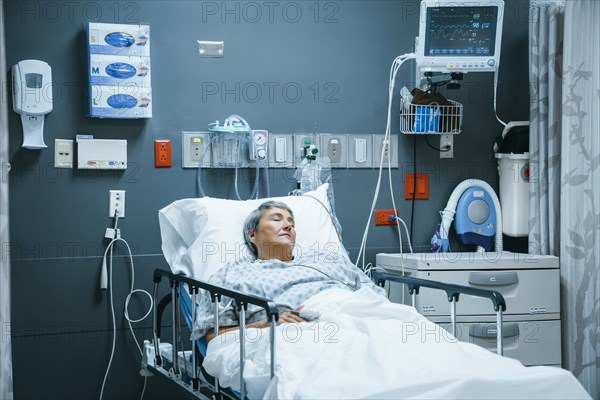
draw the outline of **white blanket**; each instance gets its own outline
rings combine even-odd
[[[245,378],[248,398],[298,399],[419,398],[479,399],[483,398],[506,399],[562,399],[591,398],[570,372],[555,367],[525,367],[517,360],[498,356],[476,345],[457,341],[451,334],[421,316],[411,307],[392,303],[366,287],[356,292],[331,290],[318,294],[307,301],[304,308],[322,313],[319,322],[279,325],[276,332],[276,376],[270,381],[269,329],[247,329]],[[210,374],[219,378],[221,384],[239,390],[239,338],[237,332],[220,335],[210,342],[204,366]]]

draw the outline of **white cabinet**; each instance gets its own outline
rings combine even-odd
[[[560,279],[558,258],[550,256],[537,256],[515,253],[503,252],[497,253],[426,253],[404,255],[383,253],[377,254],[377,267],[385,269],[389,273],[498,291],[504,296],[507,307],[503,320],[504,355],[520,360],[524,365],[561,365]],[[496,316],[490,299],[476,298],[462,294],[456,304],[457,318],[456,338],[474,343],[493,351],[496,349]],[[419,312],[434,322],[450,326],[450,305],[445,292],[421,287],[415,306]],[[398,283],[388,282],[391,301],[411,305],[410,296],[405,286]]]

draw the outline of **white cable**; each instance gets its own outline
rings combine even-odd
[[[235,168],[234,179],[234,192],[236,196],[237,200],[242,200],[238,189],[238,167],[236,164]],[[239,151],[238,153],[238,158],[239,156]]]
[[[111,310],[111,319],[113,336],[112,339],[111,351],[107,368],[103,380],[100,396],[100,400],[102,400],[108,376],[114,356],[116,343],[116,323],[114,307],[112,278],[113,278],[112,268],[113,250],[114,245],[118,242],[123,242],[127,249],[130,263],[131,277],[131,283],[130,290],[125,302],[124,316],[128,322],[129,327],[139,352],[143,357],[143,353],[133,329],[131,323],[139,322],[145,319],[152,312],[153,306],[153,298],[148,292],[140,289],[134,290],[135,274],[132,253],[129,244],[125,240],[121,238],[116,229],[118,222],[118,213],[115,213],[115,233],[117,237],[113,238],[105,250],[103,260],[103,266],[105,263],[107,255],[109,255],[108,271],[110,304]],[[148,310],[142,318],[133,321],[129,316],[128,308],[131,297],[136,292],[144,293],[150,298],[150,305]],[[144,385],[140,399],[144,396],[147,381],[147,377],[144,377]]]
[[[202,173],[201,175],[202,165],[203,161],[206,154],[210,149],[212,149],[213,144],[216,140],[216,135],[211,135],[209,141],[208,145],[205,147],[198,163],[197,176],[196,174],[198,193],[199,197],[206,197],[206,195],[202,187]]]
[[[388,172],[390,192],[392,204],[394,212],[394,216],[396,220],[396,226],[398,233],[399,246],[402,269],[402,274],[404,271],[402,259],[403,249],[402,236],[400,228],[398,224],[397,209],[395,202],[394,194],[392,176],[391,171],[391,167],[390,150],[387,154],[388,158]],[[410,238],[407,232],[409,244],[411,249],[412,254],[412,245],[410,245]],[[405,222],[400,219],[403,223]],[[391,146],[391,141],[390,144]]]
[[[408,246],[409,244],[409,249],[411,253],[414,253],[412,246],[411,240],[406,223],[405,222],[403,219],[397,216],[395,216],[395,219],[397,223],[400,222],[403,226],[407,236]],[[399,225],[397,224],[398,225],[398,229],[399,229]]]
[[[497,110],[497,98],[498,78],[498,70],[497,68],[494,72],[494,87],[493,104],[495,116],[498,121],[505,127],[507,126],[507,123],[502,120],[498,117]]]
[[[390,78],[388,92],[388,109],[386,129],[384,139],[384,143],[391,143],[390,137],[391,131],[391,110],[395,84],[396,75],[401,65],[406,61],[415,58],[415,53],[409,53],[398,57],[394,61],[390,70]],[[382,146],[382,150],[378,176],[376,187],[364,232],[359,251],[355,265],[358,267],[361,259],[362,259],[362,264],[361,268],[364,272],[366,270],[365,263],[365,249],[371,220],[378,198],[383,168],[383,162],[385,154],[385,146]],[[388,153],[388,168],[391,181],[391,163],[389,160],[389,151]],[[401,239],[400,240],[400,246],[402,246]]]
[[[375,208],[380,188],[384,154],[382,145],[382,152],[377,183],[371,208],[369,212],[368,218],[361,244],[355,265],[358,266],[362,255],[362,264],[361,269],[366,270],[364,254],[371,218]],[[389,137],[390,130],[391,110],[391,106],[393,94],[394,79],[397,71],[396,65],[404,62],[403,56],[395,58],[390,71],[390,81],[388,89],[388,110],[386,130],[384,141]]]
[[[114,238],[109,244],[104,254],[105,258],[107,253],[110,249],[109,269],[110,268],[109,276],[110,284],[108,285],[110,296],[111,316],[111,320],[113,335],[112,340],[111,351],[109,360],[107,368],[104,376],[99,399],[102,400],[105,386],[108,375],[112,362],[114,355],[116,339],[116,327],[114,309],[112,291],[112,246],[115,240]]]

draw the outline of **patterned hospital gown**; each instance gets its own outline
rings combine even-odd
[[[386,294],[383,290],[375,285],[360,269],[353,265],[345,254],[323,251],[299,257],[288,263],[277,260],[238,261],[227,264],[210,278],[208,283],[218,286],[269,299],[275,302],[280,307],[280,312],[297,308],[312,296],[326,289],[337,288],[355,291],[366,285],[372,287],[377,293]],[[202,338],[214,325],[214,306],[206,292],[200,297],[198,319],[192,334],[193,339]],[[219,306],[219,326],[239,326],[239,315],[234,303],[230,298],[223,297]],[[246,313],[246,324],[266,319],[266,313],[260,307],[249,304]]]

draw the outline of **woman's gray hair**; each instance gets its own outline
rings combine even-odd
[[[280,201],[268,201],[263,203],[249,214],[245,221],[243,231],[244,238],[245,242],[256,259],[258,256],[258,251],[255,245],[251,241],[248,233],[249,231],[256,232],[258,229],[260,219],[267,210],[271,208],[278,208],[286,210],[290,214],[293,219],[294,217],[293,212],[288,205]]]

